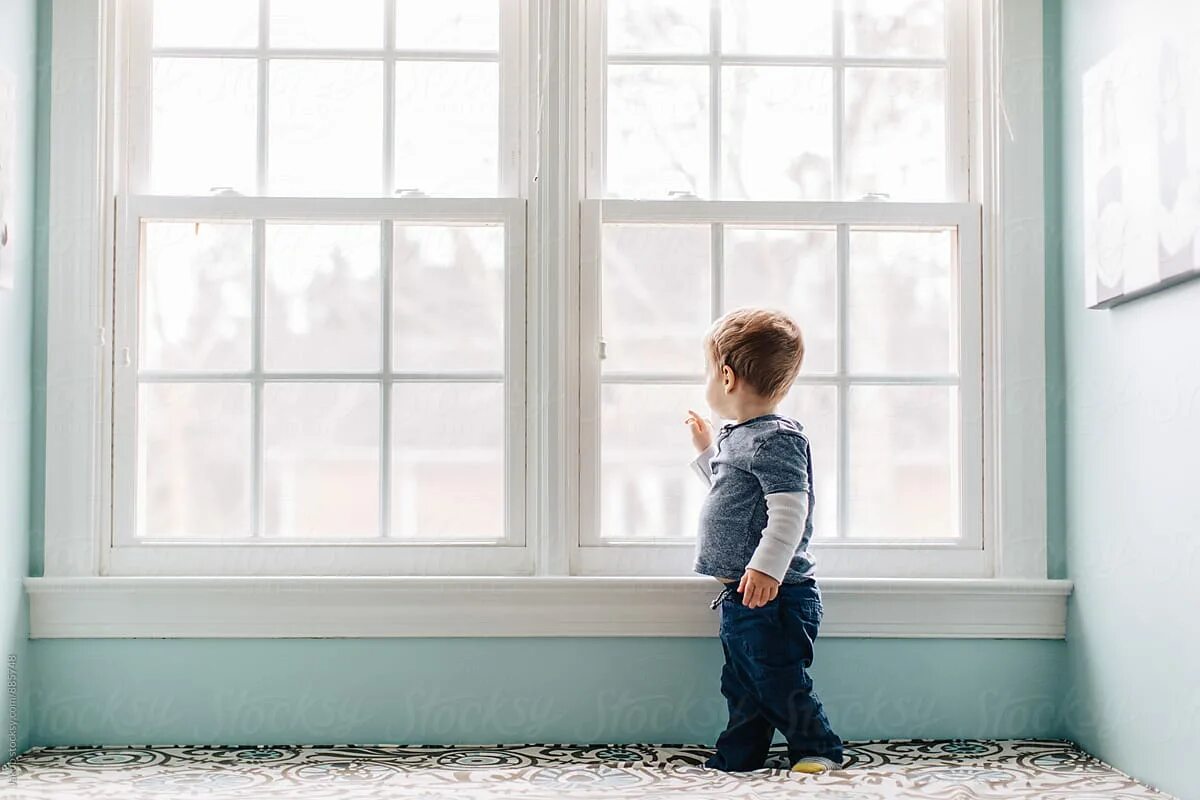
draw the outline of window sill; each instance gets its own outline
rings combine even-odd
[[[708,605],[720,588],[714,580],[700,577],[621,578],[617,577],[46,577],[24,579],[30,602],[30,638],[291,638],[624,636],[715,637],[718,618]],[[1060,580],[822,578],[826,612],[821,633],[827,637],[1065,639],[1067,599],[1073,584]]]

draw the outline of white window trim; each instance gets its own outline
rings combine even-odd
[[[986,251],[994,220],[981,218],[980,207],[994,207],[993,183],[979,174],[1008,157],[994,142],[976,133],[992,126],[988,108],[1002,95],[985,96],[993,75],[1008,75],[993,63],[1004,43],[995,33],[1003,4],[986,0],[951,0],[947,6],[947,44],[945,57],[932,61],[948,67],[948,133],[947,198],[944,202],[748,201],[719,198],[720,64],[754,63],[834,66],[835,110],[844,94],[842,67],[864,64],[915,64],[919,60],[847,58],[838,40],[829,56],[784,58],[722,55],[719,39],[719,9],[715,8],[708,51],[698,55],[617,56],[619,63],[687,63],[710,68],[709,173],[710,199],[634,200],[608,199],[605,187],[605,0],[582,0],[587,26],[577,34],[587,54],[578,95],[584,96],[583,127],[575,133],[585,143],[585,191],[580,192],[579,386],[578,539],[572,553],[573,573],[594,575],[677,574],[691,562],[691,542],[660,539],[605,541],[599,536],[601,367],[597,352],[600,340],[600,228],[603,222],[839,224],[839,283],[844,283],[847,227],[860,224],[953,225],[958,231],[960,341],[957,380],[960,410],[958,492],[961,539],[954,541],[859,542],[846,538],[813,540],[819,574],[860,577],[1044,577],[1033,554],[1025,570],[1003,571],[999,522],[993,511],[1001,492],[995,420],[1001,407],[981,394],[1000,384],[993,368],[1003,354],[1004,340],[984,332],[1004,315],[991,298],[992,254]],[[712,251],[713,316],[721,311],[722,257],[715,227]],[[835,111],[835,193],[844,195],[840,132],[843,121]],[[845,522],[848,485],[845,452],[839,462],[840,520]],[[839,447],[845,444],[846,392],[841,392]],[[797,383],[830,384],[830,376],[802,376]],[[1036,2],[1037,53],[1040,60],[1041,4]],[[1039,91],[1036,127],[1040,149],[1041,124]]]
[[[106,124],[122,142],[104,179],[117,200],[113,225],[115,262],[105,284],[115,287],[109,330],[112,379],[112,424],[105,429],[112,467],[102,490],[100,573],[104,575],[520,575],[533,573],[534,555],[525,524],[534,486],[526,479],[527,447],[526,362],[538,343],[526,333],[526,238],[536,230],[536,220],[528,220],[523,155],[536,139],[528,133],[521,67],[527,61],[526,0],[498,0],[501,43],[495,55],[462,51],[417,52],[399,49],[395,41],[395,0],[384,0],[385,42],[379,50],[283,49],[269,47],[267,4],[261,4],[257,45],[241,48],[151,48],[151,0],[101,0],[113,48],[105,54],[113,105]],[[262,343],[263,229],[274,221],[364,222],[381,225],[382,315],[381,369],[373,374],[263,373],[261,349],[254,349],[253,369],[237,376],[203,375],[200,380],[229,378],[252,385],[255,425],[253,506],[257,512],[253,536],[231,548],[219,541],[173,541],[158,537],[140,540],[136,537],[136,394],[140,383],[177,380],[184,376],[139,372],[137,305],[134,301],[141,221],[238,219],[252,222],[254,230],[255,343]],[[264,536],[261,425],[263,385],[276,380],[361,381],[386,388],[410,380],[449,385],[469,376],[401,373],[390,362],[391,271],[392,233],[388,221],[502,224],[505,232],[504,402],[498,410],[504,417],[504,534],[498,539],[459,539],[449,542],[413,541],[389,535],[392,516],[390,438],[393,413],[388,392],[380,394],[380,536],[354,542],[283,540]],[[287,61],[364,57],[383,63],[383,152],[379,197],[282,197],[267,194],[269,63],[274,56]],[[256,61],[258,118],[256,193],[246,196],[169,196],[138,193],[148,189],[150,55],[178,57],[232,57]],[[397,65],[412,58],[498,62],[501,79],[499,184],[497,195],[465,198],[394,196],[394,88]],[[499,374],[477,373],[474,378],[493,382]]]
[[[848,377],[844,372],[800,377],[797,384],[840,385],[843,400],[845,387],[856,384],[940,385],[957,386],[963,414],[958,430],[959,484],[977,488],[960,492],[959,525],[963,537],[954,541],[910,540],[895,543],[859,542],[847,538],[815,540],[810,547],[821,574],[861,577],[993,577],[994,560],[982,524],[983,452],[981,275],[980,208],[973,203],[836,202],[769,202],[709,200],[586,200],[581,215],[583,296],[591,299],[581,307],[581,373],[580,544],[575,553],[576,572],[589,575],[670,574],[691,563],[693,541],[657,539],[603,540],[595,527],[599,518],[601,433],[598,403],[602,387],[601,366],[594,344],[600,340],[600,248],[596,238],[602,222],[725,225],[793,224],[838,227],[840,283],[845,281],[848,228],[874,225],[949,227],[955,229],[956,260],[964,266],[960,275],[958,316],[963,333],[958,344],[958,362],[953,374],[922,379],[861,376]],[[644,383],[696,383],[686,375],[634,376]],[[721,254],[713,252],[713,271],[723,269]],[[629,375],[616,381],[629,386]],[[846,486],[844,470],[838,484]]]
[[[725,53],[721,46],[721,6],[713,5],[708,46],[706,51],[668,55],[608,54],[605,0],[581,0],[585,7],[586,29],[582,32],[585,55],[584,96],[597,102],[587,102],[584,110],[586,155],[586,196],[593,199],[610,199],[604,184],[607,158],[606,115],[607,105],[605,81],[606,65],[682,65],[709,68],[709,158],[707,166],[710,199],[726,199],[721,190],[720,145],[723,94],[720,66],[815,66],[833,68],[833,194],[842,202],[856,198],[846,197],[842,132],[844,125],[845,70],[857,67],[946,67],[948,76],[946,118],[948,157],[945,194],[952,202],[968,200],[972,155],[965,143],[969,141],[971,87],[966,77],[972,72],[966,43],[982,30],[977,19],[973,28],[971,15],[977,11],[979,0],[950,0],[946,6],[946,54],[936,58],[875,58],[846,55],[842,39],[844,20],[840,13],[833,27],[834,44],[830,54],[815,56],[757,56]]]
[[[716,637],[717,618],[709,604],[719,590],[712,580],[692,577],[645,579],[605,577],[355,578],[317,577],[253,578],[43,578],[30,585],[32,638],[296,638],[610,636],[659,637]],[[988,638],[1061,639],[1065,634],[1068,581],[885,580],[832,578],[821,581],[826,610],[820,636],[840,638]]]
[[[100,549],[102,575],[285,575],[292,574],[391,575],[408,571],[430,574],[505,575],[531,573],[532,549],[527,546],[525,517],[527,501],[525,399],[525,234],[526,200],[509,198],[412,198],[151,197],[122,197],[117,213],[124,253],[116,259],[115,278],[118,297],[134,296],[141,223],[146,220],[252,220],[261,233],[261,221],[312,220],[367,223],[404,222],[503,224],[505,234],[505,313],[507,318],[504,372],[469,374],[402,373],[391,369],[386,321],[382,330],[383,370],[369,373],[326,373],[268,374],[254,368],[233,376],[217,373],[137,373],[137,306],[131,302],[116,305],[112,339],[118,355],[114,362],[113,479],[111,544]],[[492,541],[417,542],[383,536],[352,543],[288,543],[258,535],[231,548],[218,542],[136,540],[136,487],[135,394],[143,383],[182,380],[254,381],[258,392],[266,382],[328,380],[359,382],[386,388],[407,380],[445,384],[476,378],[492,382],[504,379],[506,515],[503,538]],[[390,510],[388,457],[380,459],[380,530],[386,530]],[[391,235],[380,235],[381,264],[391,264]],[[390,413],[381,418],[380,437],[387,438]],[[381,412],[391,399],[385,390],[380,397]],[[384,274],[384,298],[390,298],[390,281]],[[255,270],[264,269],[260,256]]]
[[[573,469],[579,444],[568,402],[580,384],[571,343],[579,341],[578,320],[562,309],[579,306],[579,277],[561,265],[579,263],[579,232],[564,197],[580,197],[583,177],[572,131],[582,124],[582,74],[567,56],[582,43],[578,5],[536,0],[535,40],[543,42],[544,59],[527,65],[529,78],[545,89],[535,116],[539,133],[531,194],[529,283],[529,371],[538,392],[528,398],[530,481],[536,488],[526,520],[540,576],[499,578],[242,578],[112,577],[101,570],[102,497],[107,493],[107,368],[112,356],[105,311],[113,303],[104,279],[105,253],[111,253],[115,210],[108,202],[109,153],[111,0],[53,0],[47,397],[45,577],[27,579],[33,637],[385,635],[714,635],[715,628],[703,602],[713,594],[711,582],[698,578],[614,578],[544,577],[568,572],[577,531],[578,481]],[[991,577],[972,580],[825,578],[830,636],[1062,638],[1069,582],[1046,580],[1043,162],[1042,131],[1042,2],[1037,0],[985,0],[971,24],[989,32],[972,77],[981,88],[998,76],[996,93],[977,92],[984,134],[973,143],[989,174],[972,173],[972,196],[984,198],[984,338],[997,356],[987,365],[990,415],[985,437],[985,478],[1000,488],[984,508],[995,557]],[[248,628],[244,611],[274,597],[276,612]],[[280,607],[279,592],[293,585],[312,600]],[[358,608],[354,623],[341,613],[318,620],[319,608]],[[456,617],[439,610],[449,597]],[[521,611],[545,609],[523,620]]]

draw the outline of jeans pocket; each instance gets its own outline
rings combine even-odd
[[[778,670],[793,658],[787,651],[789,647],[784,616],[786,609],[776,600],[757,608],[750,608],[743,605],[739,596],[731,595],[722,605],[721,634],[724,640],[740,655],[746,671],[757,680],[767,671]]]
[[[799,657],[806,667],[811,665],[814,652],[814,644],[819,632],[823,610],[820,600],[806,599],[788,608],[785,624],[787,637],[799,651]]]
[[[819,599],[812,599],[803,601],[799,606],[801,613],[805,619],[810,620],[815,624],[819,624],[823,616],[823,602]]]

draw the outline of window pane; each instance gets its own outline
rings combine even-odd
[[[813,487],[815,495],[814,539],[836,537],[838,532],[838,449],[837,390],[836,386],[810,385],[798,385],[793,387],[779,407],[779,412],[800,422],[809,440],[813,471]]]
[[[831,198],[833,145],[832,72],[827,68],[787,67],[729,67],[722,70],[722,194],[737,199],[826,199]]]
[[[666,199],[671,191],[689,192],[705,197],[709,191],[709,89],[708,68],[701,66],[612,66],[608,68],[606,174],[606,191],[609,196]]]
[[[849,312],[848,355],[852,373],[921,374],[943,374],[957,372],[955,360],[956,301],[951,269],[954,239],[952,231],[868,231],[852,229],[850,236],[849,273]]]
[[[702,375],[705,365],[701,339],[711,322],[711,230],[709,226],[606,225],[603,232],[602,297],[602,334],[606,344],[605,372],[653,371]]]
[[[270,68],[270,100],[269,163],[271,192],[278,195],[302,195],[378,194],[382,186],[382,63],[367,61],[315,61],[272,61]]]
[[[855,56],[920,57],[938,58],[945,55],[945,0],[845,0],[846,54]]]
[[[247,223],[186,223],[147,223],[143,224],[144,262],[140,271],[139,367],[146,370],[244,370],[250,368],[251,272],[251,225]]]
[[[957,388],[935,386],[852,386],[849,390],[849,536],[879,539],[952,539],[959,535],[958,485]]]
[[[499,3],[495,0],[397,0],[396,5],[396,47],[403,50],[463,50],[496,51],[499,46]]]
[[[275,223],[266,226],[266,283],[264,297],[264,363],[268,370],[348,371],[380,369],[381,318],[380,227],[374,224],[338,224],[314,225]]]
[[[172,47],[255,47],[258,40],[258,3],[247,0],[153,0],[153,46],[161,48]]]
[[[721,48],[724,53],[766,55],[826,55],[832,51],[833,4],[830,0],[721,0],[722,35]]]
[[[607,44],[609,53],[689,53],[706,52],[709,48],[710,4],[704,0],[607,0]]]
[[[396,68],[395,183],[397,189],[415,189],[431,195],[468,196],[493,196],[497,194],[499,138],[499,88],[498,65],[494,63],[398,62]]]
[[[168,384],[141,384],[138,402],[138,463],[137,536],[149,538],[224,538],[249,537],[252,532],[251,491],[251,392],[248,384]]]
[[[869,193],[884,193],[894,200],[947,200],[946,123],[946,103],[945,72],[941,69],[863,69],[846,69],[846,102],[845,125],[846,147],[846,199],[858,199]]]
[[[256,191],[257,70],[253,59],[154,58],[152,72],[152,138],[149,176],[152,191],[165,194],[209,194],[214,188],[229,187],[247,195]]]
[[[505,400],[503,384],[430,384],[400,383],[393,386],[391,524],[393,537],[431,539],[501,539],[505,530]]]
[[[267,536],[332,539],[378,536],[379,530],[379,385],[372,383],[311,384],[269,383],[263,388],[265,516]]]
[[[505,235],[501,226],[432,226],[396,225],[394,240],[393,309],[393,364],[396,371],[447,371],[476,370],[501,372],[504,368],[505,302]]]
[[[836,231],[832,229],[788,229],[738,228],[727,226],[724,232],[725,258],[725,307],[730,310],[746,306],[761,306],[777,308],[791,314],[802,329],[805,345],[803,374],[833,372],[836,368],[837,312],[837,282]]]
[[[685,421],[688,408],[707,415],[703,386],[609,385],[601,387],[601,537],[611,539],[690,538],[695,536],[700,507],[708,489],[687,464],[696,456]]]
[[[339,0],[336,4],[325,0],[270,0],[270,43],[272,47],[297,48],[378,48],[383,46],[383,0]]]

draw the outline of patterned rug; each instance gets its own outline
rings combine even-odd
[[[1080,800],[1170,798],[1133,780],[1068,743],[1048,741],[918,740],[850,744],[844,769],[815,777],[786,772],[783,750],[776,748],[766,769],[737,776],[703,768],[702,764],[712,750],[697,746],[569,746],[545,745],[436,747],[429,746],[227,747],[59,747],[30,750],[0,772],[0,798],[15,800],[91,798],[151,799],[201,798],[205,800],[277,798],[404,798],[408,800],[518,798],[525,800],[562,800],[567,797],[617,800],[739,798],[750,800],[803,797],[819,800],[895,800],[900,798]]]

